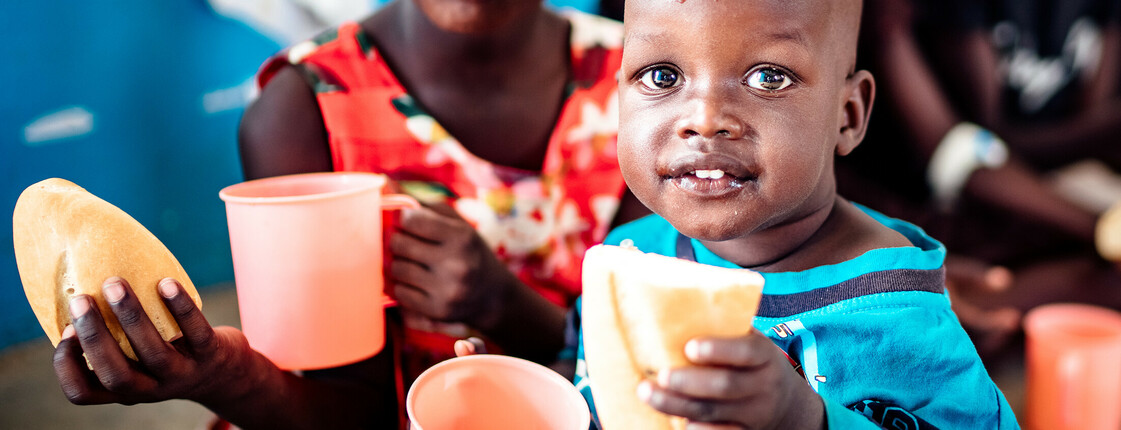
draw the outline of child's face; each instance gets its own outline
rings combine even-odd
[[[737,238],[800,218],[834,204],[833,155],[843,147],[850,114],[846,109],[855,49],[855,21],[851,1],[707,0],[628,0],[625,10],[626,35],[620,89],[619,157],[626,181],[638,198],[688,236],[713,242]]]

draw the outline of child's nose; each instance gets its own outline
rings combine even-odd
[[[742,138],[746,130],[746,126],[739,116],[735,114],[730,103],[726,101],[715,91],[707,91],[706,94],[699,94],[690,103],[691,107],[677,123],[676,131],[679,138],[686,139],[694,137],[702,137],[707,139],[720,138],[732,140]]]

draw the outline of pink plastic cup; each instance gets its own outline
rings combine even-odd
[[[502,355],[481,354],[454,358],[441,362],[422,373],[413,384],[406,397],[406,409],[412,430],[479,430],[488,429],[586,430],[590,423],[590,412],[586,402],[570,381],[548,368],[526,360]]]
[[[349,172],[331,172],[281,176],[243,182],[224,188],[218,195],[225,201],[242,329],[251,345],[283,369],[317,369],[352,363],[372,356],[384,348],[384,288],[382,234],[382,210],[419,206],[415,200],[405,195],[381,195],[388,178],[381,174]]]
[[[1026,336],[1026,420],[1028,429],[1051,430],[1078,429],[1121,429],[1121,313],[1096,306],[1077,304],[1052,304],[1038,307],[1028,312],[1024,321]]]

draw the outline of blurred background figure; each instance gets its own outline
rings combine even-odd
[[[1039,304],[1061,301],[1088,302],[1121,309],[1121,272],[1095,252],[1094,230],[1101,213],[1121,198],[1116,171],[1121,165],[1121,147],[1116,144],[1121,132],[1121,22],[1119,0],[1028,0],[935,2],[924,0],[870,0],[866,2],[860,61],[876,75],[878,94],[869,133],[860,149],[837,162],[840,192],[875,209],[918,223],[948,247],[947,277],[959,316],[985,355],[997,353],[1019,334],[1021,313]]]

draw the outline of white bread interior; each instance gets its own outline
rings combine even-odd
[[[586,364],[598,416],[605,429],[684,429],[685,420],[660,413],[641,401],[636,394],[637,385],[644,379],[654,379],[659,370],[687,365],[684,349],[686,341],[699,336],[734,337],[750,333],[761,295],[764,281],[760,274],[744,269],[721,268],[617,246],[597,245],[587,250],[583,265],[582,329]]]
[[[95,299],[108,327],[126,355],[135,360],[135,354],[103,295],[101,286],[105,280],[113,276],[120,276],[128,281],[144,309],[164,339],[170,340],[180,335],[180,329],[163,303],[157,289],[158,282],[165,277],[174,277],[201,309],[201,301],[195,287],[172,253],[146,228],[122,210],[64,179],[52,178],[33,184],[21,193],[13,214],[13,237],[17,265],[28,301],[52,344],[58,345],[63,330],[70,322],[69,299],[76,294],[86,294]]]

